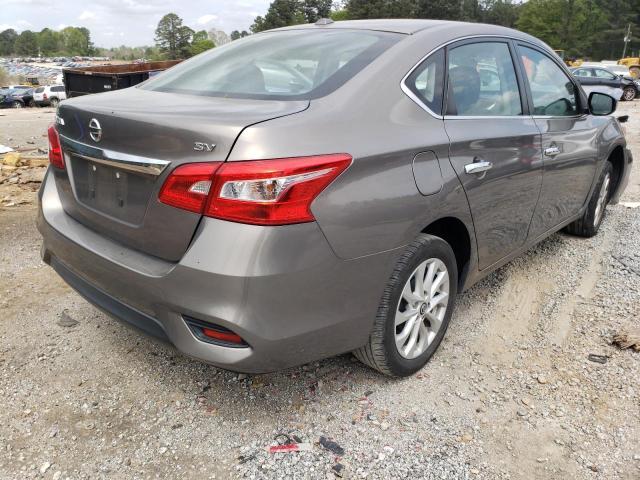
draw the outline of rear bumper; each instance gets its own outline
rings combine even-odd
[[[115,317],[173,344],[185,354],[227,369],[256,373],[276,370],[353,350],[367,341],[381,295],[399,252],[395,251],[348,261],[340,260],[334,253],[317,225],[312,223],[282,227],[261,227],[203,218],[189,249],[178,263],[173,263],[130,249],[87,228],[66,214],[62,208],[53,175],[47,174],[40,193],[38,227],[43,237],[42,257],[67,283],[93,304]],[[182,317],[187,316],[227,328],[241,336],[250,346],[243,348],[235,348],[207,343],[196,338]]]

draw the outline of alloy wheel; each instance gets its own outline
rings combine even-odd
[[[634,99],[636,95],[636,92],[634,88],[630,87],[629,87],[625,89],[623,93],[623,97],[625,101],[630,101]]]
[[[399,354],[404,358],[413,359],[421,355],[433,341],[439,332],[446,314],[449,302],[449,275],[446,265],[440,259],[431,258],[420,263],[410,276],[403,289],[395,314],[395,341]]]

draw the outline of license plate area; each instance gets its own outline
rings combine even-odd
[[[81,204],[95,211],[128,223],[135,224],[142,223],[149,199],[153,191],[156,177],[130,171],[107,165],[102,164],[70,154],[71,166],[76,197]]]

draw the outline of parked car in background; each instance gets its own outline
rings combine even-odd
[[[51,85],[38,87],[34,91],[34,98],[36,106],[48,106],[57,107],[60,101],[65,100],[66,98],[65,86],[62,84],[57,85]]]
[[[600,85],[615,88],[620,88],[623,93],[621,99],[627,101],[634,100],[640,93],[640,83],[637,83],[632,79],[627,78],[614,73],[607,68],[603,67],[582,66],[577,68],[572,69],[572,73],[576,76],[582,85],[587,86],[595,86]]]
[[[33,93],[34,89],[30,87],[13,88],[5,90],[1,95],[0,104],[0,108],[21,108],[35,106],[35,103],[33,97]]]
[[[59,105],[55,124],[48,129],[50,165],[39,193],[38,227],[43,236],[42,257],[69,285],[94,304],[119,319],[170,342],[188,355],[228,369],[249,372],[272,371],[351,351],[366,364],[388,375],[407,376],[422,368],[443,341],[459,293],[559,229],[587,238],[597,234],[610,201],[617,202],[628,181],[632,160],[619,120],[613,116],[617,100],[601,93],[585,94],[577,80],[547,44],[525,33],[494,25],[426,20],[370,20],[335,22],[324,20],[314,25],[299,25],[253,35],[198,55],[133,88],[71,98]]]

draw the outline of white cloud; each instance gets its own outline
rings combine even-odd
[[[78,17],[78,19],[83,21],[90,20],[95,20],[97,15],[93,12],[88,10],[84,10]]]
[[[210,14],[206,14],[206,15],[201,16],[197,19],[196,23],[199,25],[205,25],[213,21],[218,19],[217,15]]]
[[[90,30],[93,43],[101,47],[117,46],[123,43],[133,46],[140,45],[152,45],[154,41],[154,30],[163,15],[172,12],[181,17],[186,25],[195,30],[208,30],[214,27],[228,33],[234,30],[248,30],[255,16],[264,15],[272,0],[222,0],[208,1],[198,0],[191,2],[183,0],[67,0],[56,2],[54,8],[50,0],[0,0],[0,23],[4,29],[13,28],[19,32],[26,29],[39,31],[46,27],[60,30],[70,26],[86,26]],[[21,18],[29,23],[17,23]],[[37,5],[46,5],[39,9]],[[124,32],[125,36],[120,36],[120,32]]]

